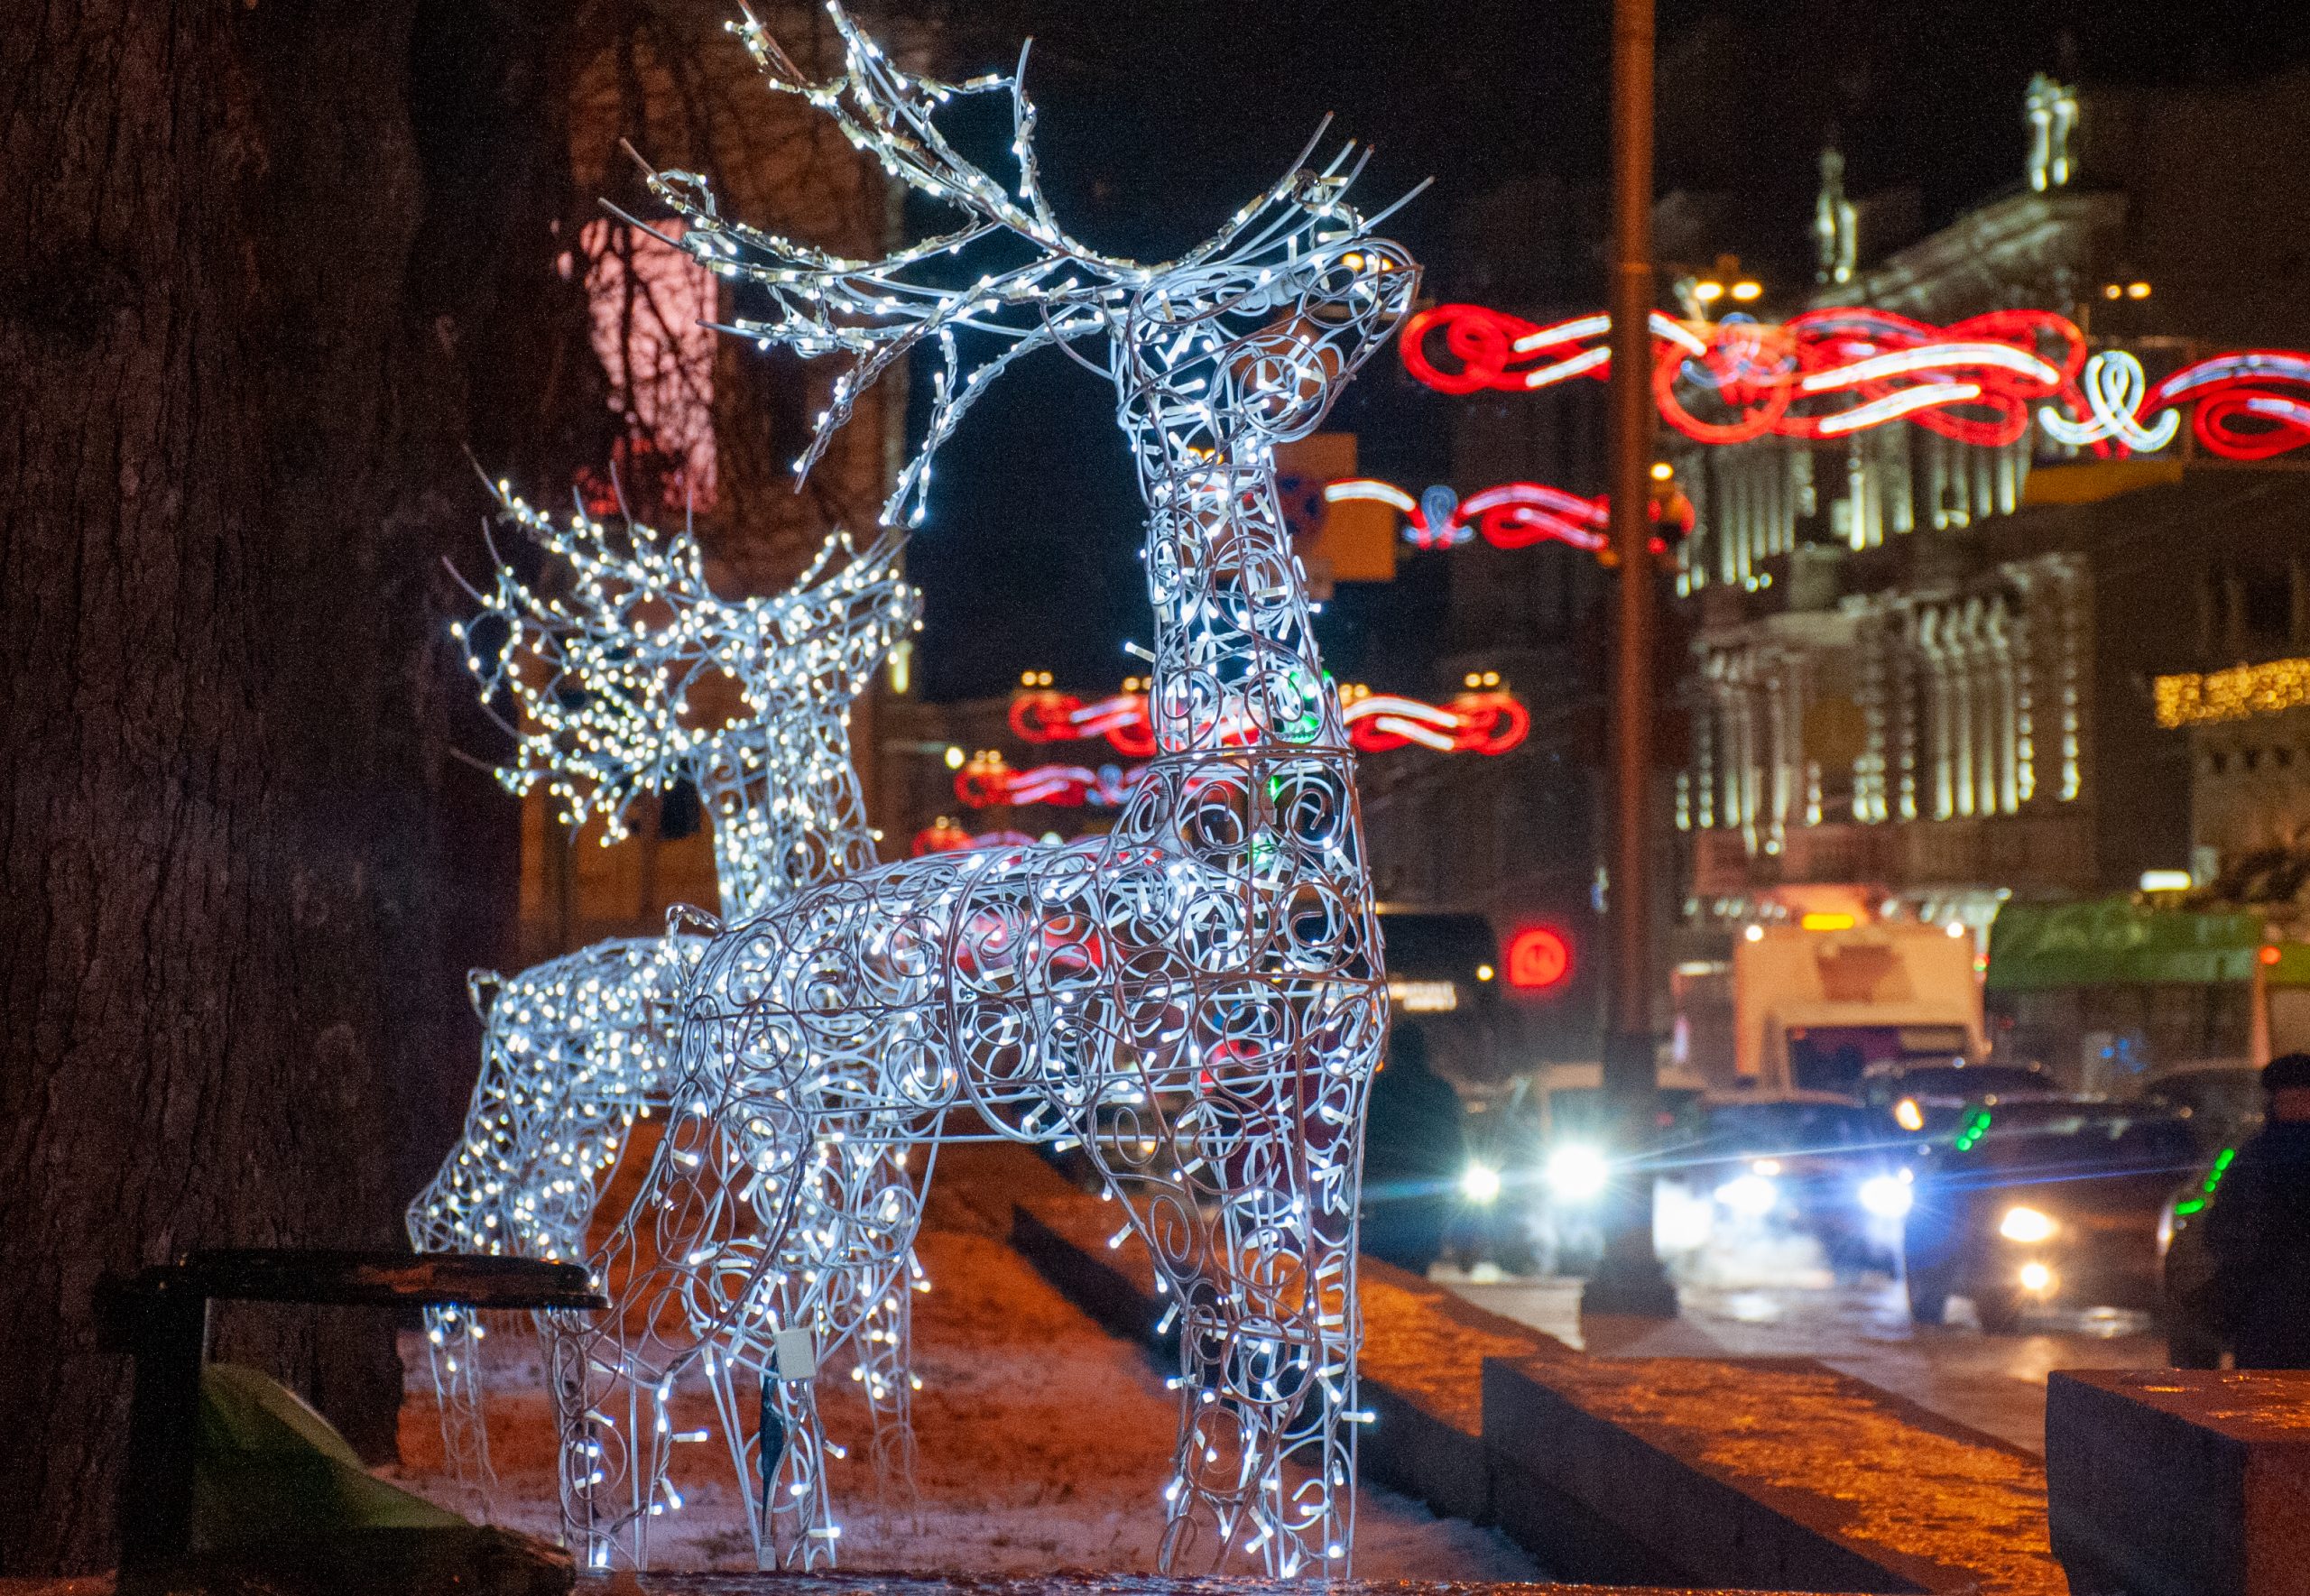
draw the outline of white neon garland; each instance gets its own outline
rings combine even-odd
[[[2080,386],[2092,412],[2088,420],[2074,421],[2052,404],[2039,407],[2039,424],[2056,440],[2071,447],[2085,447],[2102,440],[2114,440],[2139,453],[2154,453],[2173,442],[2183,420],[2178,410],[2168,410],[2151,426],[2144,427],[2139,416],[2149,387],[2139,358],[2123,350],[2106,349],[2091,355],[2081,374]]]

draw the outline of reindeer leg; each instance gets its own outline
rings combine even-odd
[[[916,1501],[915,1481],[916,1445],[912,1424],[911,1304],[915,1285],[925,1280],[911,1243],[919,1222],[920,1204],[900,1153],[868,1145],[855,1149],[850,1178],[844,1183],[851,1212],[864,1217],[851,1227],[853,1250],[837,1273],[843,1309],[831,1316],[836,1336],[850,1341],[856,1352],[856,1376],[864,1387],[873,1426],[871,1450],[878,1489],[885,1501],[913,1510]]]
[[[1118,1216],[1147,1243],[1156,1266],[1158,1288],[1168,1304],[1161,1326],[1179,1330],[1180,1372],[1171,1384],[1180,1396],[1179,1427],[1171,1477],[1165,1489],[1166,1523],[1158,1567],[1166,1575],[1185,1576],[1218,1572],[1237,1545],[1258,1533],[1250,1521],[1259,1459],[1255,1435],[1240,1404],[1230,1399],[1228,1352],[1241,1316],[1231,1299],[1229,1270],[1217,1256],[1226,1241],[1213,1204],[1221,1194],[1221,1168],[1213,1164],[1209,1118],[1196,1104],[1174,1120],[1154,1102],[1141,1099],[1101,1116],[1095,1109],[1082,1121],[1083,1139],[1118,1204]]]
[[[445,1465],[452,1479],[476,1492],[482,1521],[490,1523],[495,1479],[489,1457],[485,1386],[479,1362],[480,1332],[472,1309],[455,1306],[434,1306],[424,1309],[424,1328],[445,1451]]]
[[[1354,1290],[1355,1167],[1360,1157],[1361,1075],[1351,1068],[1235,1073],[1168,1119],[1151,1102],[1091,1131],[1085,1139],[1151,1252],[1180,1337],[1180,1427],[1160,1567],[1173,1576],[1217,1572],[1234,1556],[1256,1556],[1270,1576],[1344,1575],[1352,1546],[1357,1318]]]
[[[911,1359],[911,1319],[913,1287],[920,1269],[910,1249],[897,1268],[879,1270],[868,1284],[870,1298],[861,1315],[860,1329],[873,1431],[872,1453],[877,1485],[885,1501],[911,1513],[917,1506],[916,1465],[918,1458],[911,1401],[915,1384]]]

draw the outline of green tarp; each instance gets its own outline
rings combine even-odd
[[[2198,913],[2146,908],[2124,896],[2090,902],[2056,905],[2004,904],[1991,925],[1986,990],[2009,992],[2089,986],[2250,982],[2264,935],[2263,918],[2255,912]]]
[[[368,1473],[346,1440],[295,1394],[254,1370],[228,1363],[210,1363],[202,1368],[194,1499],[194,1541],[204,1551],[251,1544],[280,1544],[375,1529],[469,1530],[465,1520]]]

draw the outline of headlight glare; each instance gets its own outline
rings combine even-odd
[[[1545,1178],[1552,1195],[1567,1202],[1585,1202],[1600,1195],[1608,1184],[1610,1172],[1607,1161],[1600,1149],[1582,1144],[1568,1144],[1557,1148],[1549,1157],[1545,1168]]]
[[[1467,1201],[1478,1204],[1490,1204],[1499,1197],[1502,1188],[1501,1176],[1496,1168],[1481,1161],[1471,1161],[1461,1178],[1461,1191]]]
[[[2040,1211],[2023,1205],[2017,1205],[2006,1211],[1999,1224],[1999,1233],[2007,1240],[2026,1244],[2043,1242],[2052,1237],[2056,1228],[2055,1221]]]
[[[1910,1184],[1893,1176],[1880,1174],[1863,1180],[1858,1185],[1857,1196],[1862,1208],[1871,1214],[1888,1220],[1899,1219],[1908,1213],[1913,1203],[1913,1192]]]
[[[1770,1176],[1751,1172],[1740,1176],[1718,1186],[1713,1195],[1719,1204],[1745,1217],[1759,1218],[1769,1213],[1779,1204],[1778,1185]]]

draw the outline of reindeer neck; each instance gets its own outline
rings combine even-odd
[[[1271,445],[1257,435],[1185,435],[1125,406],[1125,420],[1150,515],[1145,554],[1157,623],[1151,709],[1159,747],[1165,754],[1230,745],[1267,752],[1303,751],[1311,757],[1347,759],[1336,695],[1324,675],[1302,576],[1280,512]]]
[[[729,922],[752,918],[811,885],[873,866],[878,861],[850,748],[847,710],[762,728],[754,762],[741,768],[737,760],[725,759],[699,780],[701,800],[710,820],[723,919]]]

